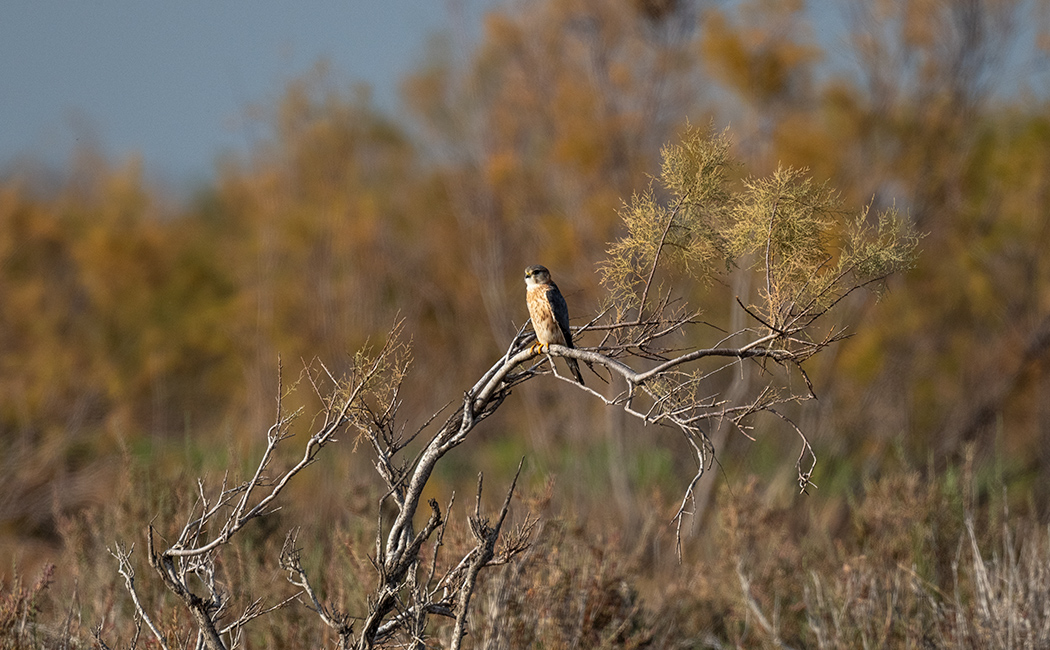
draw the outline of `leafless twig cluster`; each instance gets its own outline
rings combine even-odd
[[[482,568],[506,563],[526,549],[536,521],[527,516],[509,535],[503,532],[517,480],[517,474],[494,521],[481,514],[482,480],[479,476],[474,514],[467,520],[475,543],[469,551],[439,571],[439,559],[448,519],[435,500],[429,500],[430,516],[420,531],[414,530],[413,519],[421,504],[423,492],[438,460],[465,440],[474,427],[494,412],[524,375],[482,392],[476,387],[466,393],[462,405],[435,430],[414,460],[403,459],[405,448],[435,423],[437,414],[409,435],[396,421],[401,385],[408,366],[408,346],[399,342],[400,323],[393,328],[386,344],[374,358],[359,354],[348,378],[338,381],[325,368],[323,373],[335,388],[326,395],[320,387],[322,382],[310,375],[310,382],[325,404],[319,428],[306,439],[301,460],[274,477],[269,476],[278,446],[290,440],[289,425],[299,413],[283,414],[278,403],[278,416],[267,433],[267,444],[253,476],[240,484],[230,486],[228,474],[214,493],[199,480],[197,502],[174,542],[162,550],[156,548],[154,526],[148,526],[148,561],[166,587],[180,599],[193,618],[196,628],[195,640],[168,637],[155,622],[137,593],[131,548],[118,544],[112,551],[139,618],[162,648],[190,646],[212,650],[235,648],[241,643],[241,628],[253,619],[299,600],[311,609],[337,634],[341,648],[370,648],[396,638],[410,647],[423,648],[430,616],[448,617],[453,623],[449,647],[458,648],[468,632],[469,604]],[[296,531],[288,534],[279,561],[298,593],[270,605],[257,598],[238,614],[229,612],[230,593],[217,577],[216,560],[232,539],[252,519],[278,510],[278,497],[292,478],[314,461],[321,450],[335,439],[337,432],[356,428],[359,442],[370,446],[377,469],[387,488],[377,510],[392,504],[396,511],[392,521],[378,520],[373,565],[378,579],[365,614],[356,616],[325,605],[301,564]],[[428,543],[434,544],[429,566],[422,566],[421,550]],[[95,637],[100,647],[107,647],[99,629]]]
[[[504,530],[518,478],[517,474],[494,521],[482,515],[480,474],[473,514],[467,518],[474,545],[455,558],[442,553],[450,508],[428,500],[429,516],[418,531],[415,525],[426,487],[438,463],[505,402],[515,387],[555,368],[551,356],[571,357],[585,363],[609,385],[606,394],[564,378],[571,385],[649,425],[667,426],[681,431],[698,464],[675,516],[680,551],[682,523],[698,480],[714,458],[708,428],[726,421],[748,436],[753,415],[767,411],[788,423],[803,441],[797,464],[800,489],[808,487],[815,457],[804,433],[779,407],[813,397],[813,386],[801,364],[841,337],[843,331],[823,324],[824,317],[856,289],[874,284],[909,261],[914,242],[892,215],[882,215],[873,229],[863,215],[852,224],[842,224],[831,193],[789,170],[745,183],[748,190],[735,197],[724,186],[729,144],[693,131],[682,146],[666,149],[663,176],[670,200],[663,206],[650,191],[626,209],[627,238],[615,244],[603,269],[611,304],[576,331],[576,338],[600,333],[598,345],[576,348],[531,345],[534,335],[523,326],[503,354],[463,395],[456,408],[441,419],[447,405],[411,431],[397,419],[411,354],[398,322],[377,354],[357,353],[346,376],[338,379],[323,365],[304,374],[323,405],[317,428],[305,440],[298,461],[276,470],[276,448],[291,441],[290,425],[300,412],[284,413],[279,392],[276,416],[254,474],[237,484],[226,475],[216,489],[197,482],[197,501],[172,542],[158,548],[153,524],[147,530],[147,559],[157,576],[191,615],[196,631],[179,635],[164,631],[137,594],[131,548],[118,544],[112,551],[138,617],[162,648],[189,647],[223,650],[241,645],[243,627],[253,619],[298,600],[338,637],[339,648],[426,647],[433,617],[448,619],[448,648],[458,648],[469,632],[470,602],[483,568],[508,562],[527,549],[536,522],[528,515],[509,535]],[[385,487],[378,504],[372,565],[376,579],[364,611],[355,614],[327,604],[303,566],[297,531],[287,536],[278,561],[297,593],[269,604],[251,595],[242,611],[231,611],[232,596],[216,570],[219,556],[250,521],[279,509],[281,492],[342,431],[356,433],[353,449],[366,448]],[[673,297],[663,281],[684,268],[686,278],[713,274],[708,267],[721,255],[726,264],[761,276],[759,296],[736,298],[752,322],[706,348],[696,344],[701,315]],[[746,364],[757,364],[764,380],[739,399],[725,397],[715,379]],[[433,545],[429,562],[423,562],[423,548]]]

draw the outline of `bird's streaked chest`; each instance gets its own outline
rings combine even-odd
[[[547,296],[548,287],[544,285],[538,285],[527,289],[527,303],[534,329],[536,333],[538,342],[546,344],[565,344],[564,336],[558,324]]]

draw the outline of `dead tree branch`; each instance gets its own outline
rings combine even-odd
[[[680,553],[682,521],[694,500],[695,485],[714,460],[714,447],[706,432],[725,423],[754,440],[756,415],[770,413],[796,431],[802,446],[796,465],[800,490],[808,488],[816,458],[805,434],[784,411],[788,406],[816,397],[803,363],[844,337],[843,329],[827,317],[854,290],[876,286],[891,273],[910,264],[917,240],[894,213],[881,214],[873,229],[866,213],[846,224],[834,193],[795,170],[781,169],[768,178],[745,179],[743,191],[731,191],[726,171],[731,165],[727,137],[710,138],[692,128],[681,145],[665,147],[661,178],[668,201],[662,205],[653,190],[635,197],[621,212],[628,234],[613,245],[599,269],[609,297],[584,326],[575,328],[576,347],[532,345],[535,336],[523,325],[500,357],[470,387],[412,430],[397,421],[411,347],[400,341],[401,323],[396,323],[378,353],[358,352],[345,376],[307,365],[304,375],[323,405],[317,425],[301,442],[298,460],[282,468],[276,460],[279,446],[291,444],[291,424],[303,411],[283,409],[283,384],[279,384],[276,418],[265,434],[265,449],[250,476],[239,482],[226,473],[217,487],[198,480],[195,503],[181,528],[164,529],[175,541],[157,549],[153,525],[147,531],[148,563],[194,619],[197,649],[226,650],[240,643],[243,626],[261,615],[298,600],[339,636],[339,648],[365,650],[387,643],[423,650],[430,618],[451,618],[450,648],[459,648],[468,632],[469,608],[482,569],[509,561],[528,548],[535,521],[528,515],[510,536],[503,533],[521,464],[494,524],[481,516],[481,476],[469,525],[475,544],[457,558],[447,551],[439,559],[452,505],[443,513],[434,499],[422,529],[415,528],[424,493],[437,465],[505,402],[515,387],[554,370],[552,357],[562,356],[604,368],[609,378],[605,393],[558,376],[575,388],[647,425],[668,427],[681,433],[697,465],[674,517]],[[235,602],[216,567],[219,556],[252,520],[279,510],[284,489],[342,432],[354,432],[353,450],[367,449],[384,487],[377,505],[373,565],[376,579],[365,610],[354,616],[322,601],[302,565],[295,531],[287,536],[278,561],[297,593],[270,606],[249,595],[239,614],[230,614]],[[755,295],[735,296],[749,322],[733,331],[714,326],[672,292],[677,283],[710,278],[729,269],[763,278]],[[163,635],[136,594],[129,552],[119,545],[114,553],[137,614],[163,649],[177,644]],[[746,366],[759,370],[740,391],[724,395],[725,376]],[[596,346],[582,345],[591,331],[602,334]],[[434,543],[429,565],[420,553]],[[832,251],[830,241],[845,242]]]

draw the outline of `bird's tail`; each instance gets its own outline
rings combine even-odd
[[[585,385],[577,360],[570,358],[566,358],[569,368],[577,382],[581,384],[581,385]]]

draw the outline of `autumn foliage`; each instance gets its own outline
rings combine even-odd
[[[873,294],[852,293],[840,303],[849,338],[805,368],[818,396],[786,414],[807,434],[818,458],[809,495],[794,494],[795,435],[783,419],[757,419],[747,437],[718,425],[710,431],[719,465],[703,477],[680,565],[668,523],[695,468],[673,438],[616,416],[551,380],[521,387],[472,443],[435,472],[436,487],[471,491],[478,471],[508,483],[522,455],[528,459],[518,488],[540,521],[535,546],[480,587],[475,647],[880,646],[1015,647],[1023,641],[1000,624],[1013,616],[1037,646],[1050,640],[1047,586],[1050,444],[1050,141],[1044,1],[856,0],[843,11],[785,0],[709,3],[698,1],[529,0],[490,11],[478,42],[465,51],[440,46],[402,85],[403,118],[388,116],[322,65],[289,84],[280,100],[260,112],[267,137],[246,153],[219,161],[211,180],[190,196],[171,197],[139,164],[79,151],[56,178],[10,167],[0,182],[0,563],[5,576],[0,611],[2,647],[52,647],[103,622],[107,638],[131,639],[134,621],[108,548],[119,538],[141,543],[147,522],[184,512],[196,495],[196,476],[243,470],[274,416],[276,395],[292,386],[303,432],[323,407],[299,371],[321,363],[337,377],[400,320],[413,351],[403,413],[424,418],[500,357],[526,318],[521,269],[538,262],[552,269],[575,317],[630,301],[632,260],[604,267],[635,229],[651,228],[634,209],[673,201],[674,190],[657,182],[664,147],[688,137],[690,123],[712,138],[729,126],[723,146],[743,163],[719,169],[725,180],[698,223],[732,220],[731,194],[761,200],[789,186],[801,202],[820,203],[807,232],[780,232],[777,277],[759,287],[740,263],[690,277],[689,271],[731,250],[739,260],[762,258],[748,227],[678,243],[679,289],[708,322],[742,328],[754,303],[800,300],[822,289],[792,275],[795,265],[828,239],[841,251],[900,222],[922,234],[917,261]],[[250,543],[221,571],[275,600],[290,593],[275,562],[288,527],[315,541],[301,560],[347,612],[363,608],[369,562],[373,467],[344,441],[290,488],[288,508],[250,531]],[[248,648],[330,641],[302,607],[273,623],[255,622]],[[762,379],[757,365],[722,387],[731,395]],[[845,211],[860,216],[848,230],[824,227]],[[147,596],[160,608],[171,598],[158,587]],[[826,281],[849,259],[827,259]],[[449,545],[466,545],[465,534],[449,532]]]

